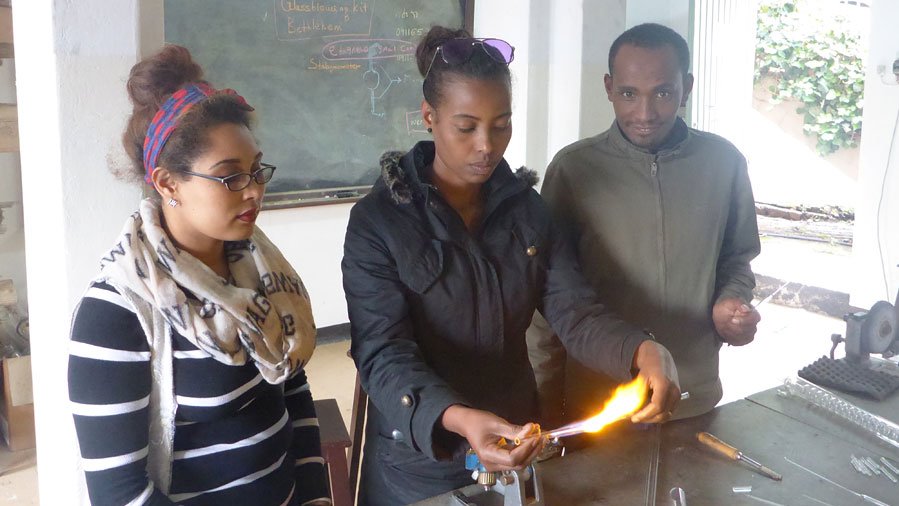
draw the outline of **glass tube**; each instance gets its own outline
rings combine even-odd
[[[801,378],[787,378],[778,393],[783,396],[792,395],[808,401],[814,405],[847,421],[875,436],[879,439],[899,449],[899,425],[891,421],[869,412],[834,394],[816,385]]]

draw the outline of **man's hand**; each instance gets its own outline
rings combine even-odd
[[[742,346],[753,341],[761,316],[756,309],[737,298],[726,298],[718,301],[712,308],[712,318],[716,331],[726,343],[735,346]]]
[[[639,375],[643,377],[652,393],[650,401],[646,406],[631,417],[632,423],[659,423],[669,420],[680,399],[680,392],[678,376],[674,361],[668,350],[660,344],[650,339],[640,344],[634,358],[634,367],[639,370]]]
[[[477,454],[480,461],[488,471],[521,470],[537,456],[544,446],[545,437],[530,437],[533,423],[518,427],[489,412],[470,408],[460,405],[452,405],[444,411],[441,421],[444,428],[463,436]],[[520,437],[522,443],[518,446],[500,446],[500,438],[504,438],[510,443]]]

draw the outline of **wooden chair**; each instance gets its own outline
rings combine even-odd
[[[349,470],[349,484],[352,497],[355,499],[359,481],[362,450],[364,439],[364,431],[368,401],[368,397],[361,385],[357,371],[355,380],[354,397],[351,422],[352,436],[352,441],[348,451],[350,455]]]
[[[349,467],[347,461],[347,450],[352,444],[337,403],[335,399],[322,399],[314,401],[315,408],[319,424],[322,452],[328,471],[333,506],[353,506],[355,497],[355,485],[352,485],[347,473]]]
[[[368,397],[362,386],[357,372],[355,377],[354,396],[350,429],[352,430],[352,437],[348,434],[335,399],[327,399],[314,401],[319,422],[323,455],[328,466],[333,501],[335,506],[354,506],[359,480]],[[349,350],[346,355],[350,357]]]

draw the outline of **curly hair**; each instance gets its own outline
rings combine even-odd
[[[132,162],[132,170],[122,175],[128,179],[143,181],[147,170],[143,161],[143,146],[149,124],[164,102],[175,92],[187,83],[205,83],[202,68],[195,62],[187,48],[175,45],[167,45],[157,53],[141,61],[132,67],[127,84],[127,88],[133,109],[122,138],[125,150]],[[192,164],[208,147],[208,131],[216,126],[229,123],[252,127],[251,108],[234,95],[215,94],[196,104],[178,119],[177,126],[162,149],[157,164],[177,173],[189,170]]]

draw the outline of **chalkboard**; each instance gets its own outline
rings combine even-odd
[[[473,0],[164,0],[165,42],[187,46],[213,86],[234,88],[257,110],[256,134],[266,162],[278,166],[274,179],[268,184],[265,208],[273,208],[341,201],[364,194],[379,176],[378,158],[386,150],[404,150],[427,136],[420,112],[422,78],[417,70],[414,54],[417,43],[433,24],[471,29]]]

